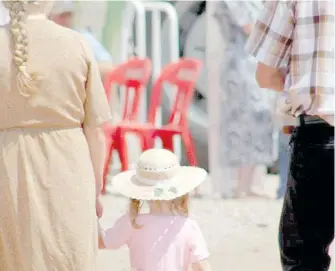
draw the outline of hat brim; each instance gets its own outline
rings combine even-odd
[[[156,185],[146,185],[139,181],[136,177],[136,171],[132,170],[120,173],[115,176],[112,181],[113,186],[117,192],[129,198],[141,200],[171,200],[182,196],[190,192],[200,185],[204,181],[206,180],[208,174],[203,168],[194,167],[182,166],[174,178],[167,180],[158,181]]]

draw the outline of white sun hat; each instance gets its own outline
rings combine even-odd
[[[207,172],[202,168],[186,166],[180,166],[178,158],[174,153],[164,149],[151,149],[142,153],[135,168],[137,169],[119,173],[113,178],[112,185],[120,194],[133,199],[146,200],[171,200],[182,196],[190,192],[201,184],[207,177]]]

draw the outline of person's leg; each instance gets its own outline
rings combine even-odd
[[[292,138],[292,153],[287,187],[280,224],[279,238],[281,253],[281,258],[282,266],[284,271],[323,271],[328,270],[330,261],[328,254],[328,250],[334,236],[334,132],[333,127],[325,124],[315,124],[297,128]]]
[[[255,172],[256,166],[246,166],[238,168],[237,172],[237,186],[235,192],[235,198],[239,198],[245,195],[247,196],[256,197],[265,197],[261,195],[252,191],[252,186],[254,182],[255,176]]]
[[[246,176],[251,169],[248,167],[241,167],[237,168],[237,184],[234,195],[235,198],[241,198],[246,192],[248,186],[247,184],[248,180],[247,180]]]
[[[284,197],[286,188],[288,174],[289,164],[289,144],[290,136],[282,133],[283,132],[280,132],[279,139],[279,176],[280,181],[279,186],[277,190],[277,198],[280,199]]]
[[[246,171],[246,175],[244,176],[246,185],[246,196],[251,197],[264,198],[268,199],[270,198],[266,195],[261,193],[255,192],[255,187],[258,181],[258,184],[259,188],[264,188],[264,178],[266,177],[264,173],[264,166],[252,166],[248,168],[250,169]]]

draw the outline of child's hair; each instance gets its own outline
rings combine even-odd
[[[189,214],[188,206],[189,204],[189,195],[187,194],[180,197],[170,201],[154,201],[151,203],[156,204],[160,209],[162,206],[162,202],[167,203],[169,208],[171,212],[177,215],[186,216],[190,215]],[[141,225],[137,224],[136,219],[138,215],[143,204],[143,201],[135,199],[130,199],[130,205],[129,210],[132,226],[136,229],[141,229],[142,227]]]

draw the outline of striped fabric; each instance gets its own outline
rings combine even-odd
[[[288,75],[286,79],[286,94],[283,99],[281,109],[283,113],[296,117],[303,113],[311,115],[318,115],[326,118],[334,115],[334,94],[335,82],[334,65],[335,22],[334,18],[335,10],[334,0],[324,1],[317,0],[311,1],[297,0],[299,1],[288,0],[284,1],[266,1],[264,4],[264,9],[256,24],[253,32],[250,37],[247,45],[247,49],[258,61],[275,68],[288,68]]]

